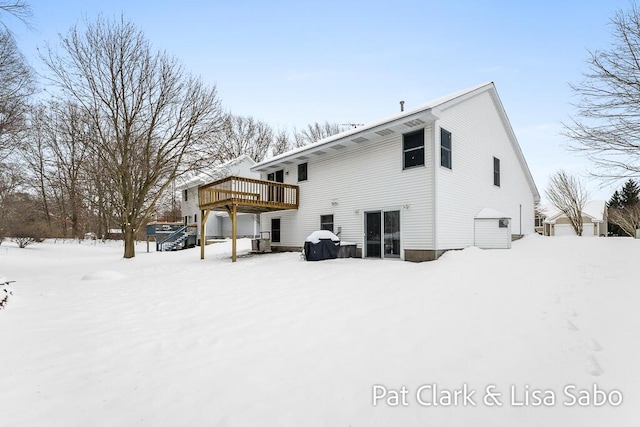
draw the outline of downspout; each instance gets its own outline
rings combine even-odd
[[[432,187],[433,185],[432,194],[432,219],[433,247],[435,256],[437,256],[438,246],[437,221],[437,185],[436,181],[437,171],[436,146],[437,148],[436,139],[436,125],[438,121],[434,120],[432,123],[431,142],[432,152]]]

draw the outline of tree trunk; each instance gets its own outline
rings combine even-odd
[[[124,228],[124,257],[126,259],[135,257],[135,233],[133,229],[132,225],[128,224]]]

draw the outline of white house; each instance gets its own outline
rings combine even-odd
[[[539,199],[538,191],[493,83],[486,83],[433,101],[422,106],[288,152],[254,165],[251,169],[265,179],[299,186],[299,209],[262,213],[261,218],[262,230],[271,231],[272,250],[300,249],[307,235],[318,229],[330,229],[344,241],[356,243],[359,256],[377,258],[398,258],[411,261],[434,260],[445,251],[475,245],[477,219],[482,221],[485,232],[497,232],[496,241],[503,242],[505,223],[509,234],[520,235],[534,232],[534,205]],[[485,209],[500,213],[500,218],[476,218]],[[486,226],[487,219],[496,223]]]
[[[257,163],[247,155],[243,155],[216,167],[205,173],[200,174],[184,181],[177,185],[175,189],[181,192],[181,210],[185,224],[198,224],[198,242],[200,238],[201,221],[198,197],[198,186],[230,176],[236,176],[259,179],[260,174],[250,170]],[[231,237],[231,220],[226,212],[217,212],[207,218],[206,233],[208,239]],[[259,216],[252,214],[239,214],[237,221],[237,237],[254,237],[259,235],[260,229]]]
[[[582,210],[583,230],[582,236],[588,237],[607,236],[608,228],[606,200],[593,200],[586,203]],[[577,236],[567,216],[554,206],[548,205],[543,205],[538,208],[541,214],[541,234],[548,236]]]

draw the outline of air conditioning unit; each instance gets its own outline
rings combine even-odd
[[[271,252],[271,246],[270,231],[263,231],[262,230],[259,244],[259,248],[261,252]]]
[[[271,246],[270,231],[262,231],[259,239],[252,239],[252,251],[255,252],[263,253],[267,252],[271,252]]]

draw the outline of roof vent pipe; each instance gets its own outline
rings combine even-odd
[[[404,112],[404,105],[405,101],[400,101],[400,111],[403,112]]]

